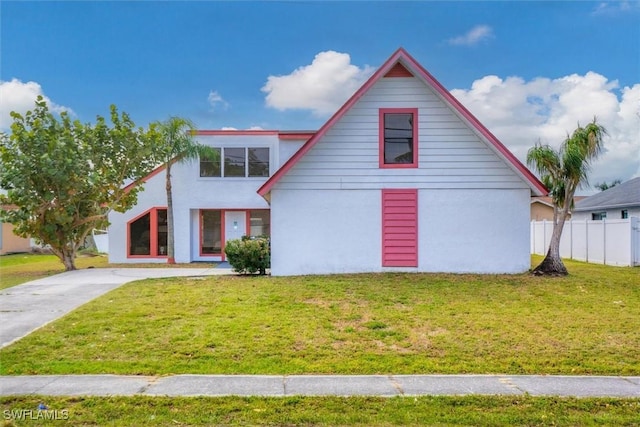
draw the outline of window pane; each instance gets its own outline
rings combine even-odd
[[[249,164],[249,172],[248,176],[253,177],[269,177],[269,148],[248,148]]]
[[[200,177],[220,177],[221,173],[220,148],[212,148],[218,153],[216,159],[200,158]]]
[[[224,177],[245,177],[245,148],[224,148]]]
[[[384,113],[384,160],[385,164],[402,164],[413,163],[413,114],[409,113]]]
[[[221,243],[222,232],[221,221],[221,211],[215,210],[201,210],[202,219],[201,222],[202,229],[201,254],[222,254]]]
[[[148,213],[129,224],[129,232],[130,240],[129,255],[150,255],[150,213]]]
[[[270,210],[255,210],[250,212],[250,236],[254,237],[261,236],[270,236]]]
[[[168,237],[167,228],[167,209],[157,209],[157,242],[156,255],[163,256],[167,254],[167,235]]]

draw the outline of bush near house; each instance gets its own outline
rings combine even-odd
[[[268,238],[264,237],[254,237],[244,236],[240,239],[230,240],[225,244],[225,253],[228,261],[236,272],[243,274],[254,274],[258,272],[262,275],[266,274],[266,269],[270,267],[270,243]]]

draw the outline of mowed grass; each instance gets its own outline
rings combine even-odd
[[[544,278],[527,275],[373,274],[273,278],[269,277],[217,277],[194,279],[179,278],[141,281],[124,286],[88,304],[0,351],[0,373],[7,375],[38,374],[95,374],[100,373],[161,375],[190,373],[197,374],[372,374],[463,373],[640,375],[640,269],[610,267],[567,261],[571,275],[564,278]]]
[[[43,413],[36,423],[42,425],[162,426],[177,425],[269,425],[388,426],[392,425],[413,426],[436,425],[493,426],[500,425],[545,426],[631,426],[640,423],[640,399],[586,399],[518,396],[474,396],[454,397],[436,396],[387,398],[367,397],[287,397],[283,398],[233,397],[210,398],[152,397],[66,397],[21,396],[0,398],[0,406],[4,415],[20,414],[20,410],[33,410],[33,417],[39,414],[35,410],[40,402],[45,402],[49,408],[48,415],[67,419],[46,421]],[[34,420],[15,421],[15,425],[34,425]],[[14,425],[13,421],[7,420],[5,425]]]

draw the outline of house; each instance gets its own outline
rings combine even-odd
[[[14,228],[13,224],[0,221],[0,255],[28,252],[32,250],[32,243],[30,238],[25,238],[18,236],[13,232]],[[0,209],[8,210],[15,209],[15,206],[11,205],[1,205]]]
[[[15,253],[26,252],[30,252],[32,247],[31,243],[31,239],[20,237],[13,233],[14,225],[0,221],[0,255]]]
[[[624,219],[632,217],[640,217],[640,176],[588,197],[575,204],[574,214],[573,219],[580,220]]]
[[[219,149],[221,162],[178,165],[172,168],[176,227],[176,262],[185,262],[223,259],[224,242],[245,234],[271,234],[272,275],[287,275],[398,271],[517,273],[530,268],[529,241],[530,197],[548,194],[542,183],[404,49],[397,50],[317,132],[247,131],[199,131],[198,141]],[[164,261],[166,234],[166,207],[163,175],[160,169],[150,176],[135,208],[123,214],[110,214],[110,262]]]
[[[538,197],[531,197],[531,221],[540,221],[545,220],[552,221],[554,217],[554,207],[552,197],[548,196],[542,196]],[[574,204],[586,197],[584,196],[574,196]],[[567,219],[571,219],[571,212],[567,215]]]

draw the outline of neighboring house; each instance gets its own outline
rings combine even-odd
[[[588,197],[575,204],[573,219],[578,220],[626,219],[632,217],[640,217],[640,176]]]
[[[0,255],[3,255],[12,253],[29,252],[31,249],[31,240],[28,238],[23,238],[18,236],[13,233],[14,226],[9,223],[0,222]]]
[[[220,148],[222,162],[177,165],[172,168],[176,225],[176,262],[223,260],[224,242],[231,238],[270,233],[272,248],[272,275],[397,271],[422,271],[504,273],[525,272],[530,266],[529,243],[530,198],[548,193],[540,181],[404,49],[397,50],[354,95],[316,132],[240,131],[199,131],[198,141]],[[124,214],[110,214],[110,262],[165,261],[163,245],[166,241],[166,197],[164,193],[164,175],[160,169],[148,178],[137,206]]]
[[[544,220],[553,221],[554,215],[554,207],[552,199],[550,196],[542,196],[538,197],[532,197],[531,202],[531,221],[540,221]],[[574,204],[581,200],[585,198],[585,196],[574,196]],[[571,219],[571,211],[568,215],[567,219]]]

